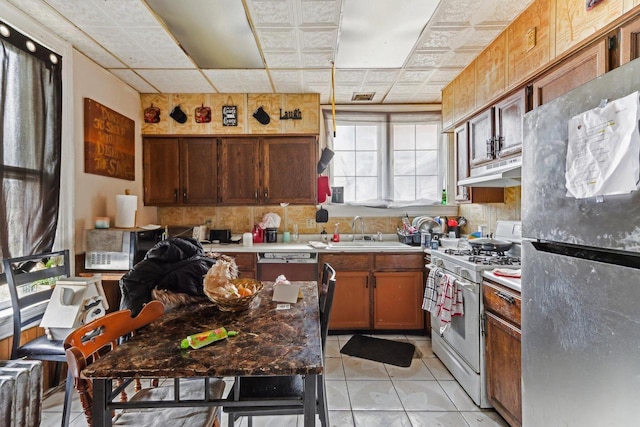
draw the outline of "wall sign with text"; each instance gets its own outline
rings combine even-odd
[[[84,98],[84,135],[85,157],[85,172],[93,174],[135,181],[135,125],[134,121],[97,102],[88,98]]]

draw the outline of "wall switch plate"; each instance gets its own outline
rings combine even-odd
[[[309,218],[306,221],[306,227],[308,228],[312,228],[316,225],[314,220]]]

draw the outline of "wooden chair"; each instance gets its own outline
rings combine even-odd
[[[237,419],[242,416],[248,416],[248,427],[252,427],[252,416],[303,414],[304,385],[302,376],[277,376],[275,377],[237,377],[227,399],[234,401],[234,406],[223,406],[223,410],[229,414],[228,426],[233,427]],[[330,315],[336,283],[335,270],[326,262],[323,268],[322,280],[319,289],[319,303],[321,338],[323,357],[324,357]],[[319,415],[322,426],[327,427],[329,423],[326,393],[324,381],[324,375],[319,375],[317,382],[317,404],[316,411]],[[262,399],[267,400],[282,400],[282,406],[261,406],[257,403]],[[246,405],[236,406],[238,401],[246,401]]]
[[[53,285],[57,279],[71,277],[69,250],[64,250],[34,255],[4,259],[3,264],[10,295],[13,312],[13,336],[10,359],[28,358],[36,360],[56,362],[56,382],[59,378],[62,364],[67,363],[62,340],[50,340],[44,335],[22,344],[21,339],[22,330],[27,327],[38,326],[44,314],[44,310],[33,310],[39,304],[45,305],[50,299],[53,292]],[[63,409],[62,426],[67,427],[69,423],[71,400],[73,386],[71,378],[67,374],[67,379]],[[30,311],[39,313],[25,316]]]
[[[131,310],[121,310],[106,315],[76,329],[65,339],[64,343],[70,373],[75,382],[88,423],[92,426],[92,414],[91,410],[93,401],[92,384],[90,380],[82,376],[82,371],[95,360],[117,346],[120,341],[128,338],[138,329],[147,325],[162,316],[164,312],[164,305],[158,301],[152,301],[146,304],[138,316],[131,318]],[[113,425],[142,426],[153,426],[164,423],[172,426],[219,426],[217,415],[217,407],[174,407],[169,408],[134,408],[121,411],[114,417]],[[179,382],[179,398],[184,399],[196,399],[204,396],[204,384],[209,384],[211,398],[222,398],[225,383],[219,378],[184,380]],[[141,389],[135,392],[129,401],[158,400],[172,400],[176,389],[172,385]],[[127,397],[123,387],[132,380],[126,382],[119,380],[117,390],[122,388],[120,401],[126,401]]]

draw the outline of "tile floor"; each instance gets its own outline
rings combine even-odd
[[[509,427],[494,410],[481,410],[473,402],[431,350],[431,342],[429,337],[407,335],[380,335],[381,338],[410,341],[415,344],[422,358],[414,358],[409,368],[403,368],[339,354],[339,349],[350,339],[350,335],[328,336],[326,356],[326,383],[330,422],[331,426],[342,427]],[[44,401],[41,427],[59,427],[64,390],[60,390],[50,394]],[[254,427],[293,427],[302,426],[302,416],[281,416],[277,417],[255,417]],[[71,427],[86,427],[87,423],[81,411],[80,402],[75,392],[72,407]],[[236,427],[247,427],[246,418],[236,422]],[[227,426],[227,416],[223,412],[221,421],[223,427]]]

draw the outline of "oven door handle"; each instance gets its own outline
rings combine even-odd
[[[470,292],[474,293],[478,293],[477,289],[477,285],[473,283],[461,281],[460,279],[457,279],[458,284],[463,288]]]

